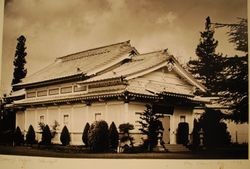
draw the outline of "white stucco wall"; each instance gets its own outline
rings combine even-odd
[[[25,127],[25,115],[24,111],[17,111],[16,114],[16,128],[17,126],[22,130],[20,131],[24,131]]]
[[[58,105],[46,107],[34,108],[26,108],[25,113],[19,112],[17,114],[17,125],[23,130],[27,131],[30,124],[33,125],[36,132],[39,132],[38,124],[40,120],[40,116],[44,116],[44,123],[49,125],[51,129],[54,124],[55,120],[61,125],[58,128],[56,137],[52,141],[55,143],[60,143],[60,134],[62,129],[64,125],[68,125],[67,126],[71,135],[71,144],[79,145],[83,144],[82,141],[82,133],[85,126],[87,122],[90,124],[94,122],[97,114],[98,114],[98,120],[104,120],[110,125],[114,121],[117,127],[117,129],[120,124],[129,122],[135,126],[135,129],[130,132],[134,134],[135,142],[141,142],[143,136],[139,134],[141,132],[138,130],[140,126],[138,122],[140,120],[138,112],[144,112],[146,103],[134,102],[125,103],[122,101],[111,101],[107,102],[103,102],[93,103],[89,106],[82,103],[78,103],[70,105]],[[170,144],[176,144],[176,130],[180,121],[180,116],[185,116],[185,121],[189,123],[189,133],[191,133],[193,128],[193,118],[194,116],[191,108],[174,107],[174,115],[170,115]],[[66,124],[64,122],[64,115],[68,115],[68,123]],[[41,135],[37,133],[37,139],[40,140],[41,139]]]

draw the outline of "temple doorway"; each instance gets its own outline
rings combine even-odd
[[[162,123],[163,128],[164,128],[163,132],[163,136],[162,140],[163,140],[165,144],[170,144],[170,116],[166,115],[164,115],[164,116],[160,118],[160,120]]]

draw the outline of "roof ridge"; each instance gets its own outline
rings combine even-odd
[[[74,56],[75,55],[83,53],[89,52],[100,49],[110,47],[112,46],[124,44],[124,45],[128,44],[127,45],[131,46],[130,44],[130,40],[125,41],[121,42],[108,45],[98,47],[90,49],[89,49],[82,51],[78,52],[63,56],[55,58],[57,59],[55,60],[61,60],[69,58]]]
[[[162,50],[158,50],[145,53],[142,53],[136,56],[140,56],[147,55],[149,54],[160,53],[165,54],[163,53],[170,54],[166,51],[169,49],[164,49]]]

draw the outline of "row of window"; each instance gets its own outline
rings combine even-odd
[[[27,92],[27,96],[26,96],[27,98],[40,97],[50,95],[56,95],[60,93],[61,94],[73,93],[72,92],[72,86],[67,86],[65,87],[49,89],[34,91],[29,91]],[[87,86],[82,86],[74,85],[73,88],[73,92],[87,91]]]
[[[63,117],[63,125],[68,125],[69,123],[69,114],[64,114]],[[103,114],[99,113],[95,113],[95,121],[97,121],[101,120],[101,115]],[[40,117],[40,123],[45,123],[45,117],[46,116],[42,115]]]
[[[68,125],[69,123],[69,116],[70,115],[66,114],[64,115],[63,116],[63,125]],[[41,114],[39,122],[41,123],[45,123],[45,117],[46,116],[42,115]]]

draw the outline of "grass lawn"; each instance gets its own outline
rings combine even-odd
[[[20,146],[15,147],[9,146],[4,146],[0,145],[0,154],[16,155],[35,156],[49,157],[70,158],[93,158],[116,159],[248,159],[248,149],[244,148],[238,149],[224,149],[213,151],[206,151],[178,153],[161,152],[143,153],[89,153],[85,148],[69,147],[64,148],[63,146],[53,146],[53,148],[49,147],[39,147],[35,145],[34,147]]]

